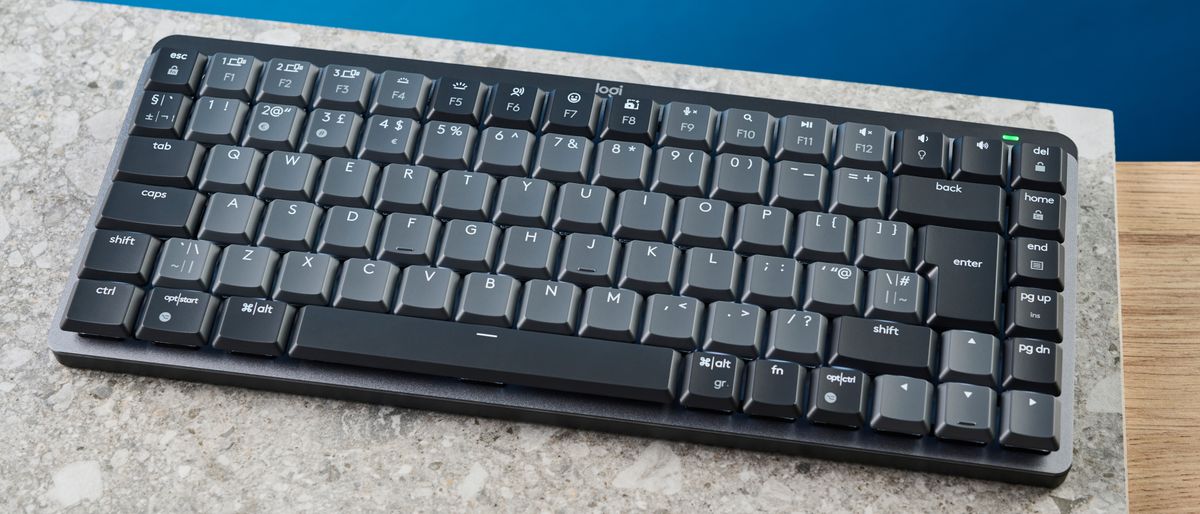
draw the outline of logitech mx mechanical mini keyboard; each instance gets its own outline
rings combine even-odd
[[[1062,134],[827,106],[509,70],[172,35],[157,44],[144,65],[50,336],[51,350],[66,365],[621,432],[1050,486],[1061,484],[1071,465],[1076,286],[1077,148]]]

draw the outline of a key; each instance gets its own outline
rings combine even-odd
[[[483,131],[477,150],[473,167],[475,171],[499,175],[525,176],[529,172],[535,137],[531,132],[516,129],[497,127],[489,127]]]
[[[267,248],[241,245],[230,245],[223,250],[213,283],[213,293],[224,296],[236,296],[265,297],[274,281],[274,276],[279,257],[276,252]]]
[[[262,65],[261,61],[252,56],[226,53],[215,53],[208,59],[207,68],[197,94],[199,96],[212,96],[247,101],[251,100],[252,94],[255,90]]]
[[[391,164],[384,167],[379,183],[378,192],[373,205],[374,209],[381,212],[396,212],[416,214],[429,214],[432,203],[433,193],[438,175],[427,167]]]
[[[256,190],[255,195],[265,200],[276,199],[307,201],[311,200],[319,172],[320,160],[311,155],[288,152],[275,151],[268,155]]]
[[[542,280],[531,280],[525,283],[523,298],[517,315],[516,328],[523,330],[529,330],[562,334],[575,334],[580,299],[582,294],[580,288],[570,283]]]
[[[1061,437],[1060,418],[1061,407],[1058,398],[1039,393],[1023,391],[1007,391],[1001,395],[1001,417],[998,442],[1005,447],[1044,452],[1052,452],[1059,450]]]
[[[870,423],[871,428],[877,431],[896,433],[920,437],[928,434],[931,428],[931,412],[933,400],[933,387],[928,381],[917,378],[895,375],[879,375],[874,380],[873,407]]]
[[[729,236],[733,220],[733,209],[728,203],[718,200],[709,200],[698,198],[684,198],[678,202],[676,213],[675,230],[671,240],[675,245],[696,246],[725,249],[729,247]]]
[[[636,292],[624,289],[601,287],[593,287],[586,290],[579,327],[579,336],[630,342],[635,341],[641,322],[643,298]]]
[[[488,87],[478,81],[449,77],[442,77],[435,86],[429,106],[426,118],[430,120],[437,120],[461,123],[472,126],[478,125]]]
[[[688,355],[684,367],[684,375],[680,403],[686,407],[700,409],[714,410],[724,412],[732,412],[738,410],[742,387],[741,375],[744,366],[741,360],[727,355],[703,352],[693,352]]]
[[[356,156],[363,159],[387,163],[409,163],[413,158],[420,124],[414,120],[410,119],[383,115],[374,115],[366,120],[364,132]]]
[[[914,233],[913,228],[906,223],[868,219],[857,222],[857,233],[856,254],[853,262],[857,267],[869,269],[879,268],[907,270],[912,268],[912,249]]]
[[[709,304],[708,315],[702,347],[705,351],[726,353],[749,359],[757,358],[762,344],[761,337],[766,320],[766,315],[762,308],[752,305],[721,301]]]
[[[1063,336],[1063,301],[1061,293],[1050,290],[1017,286],[1009,289],[1007,297],[1006,335],[1032,337],[1054,341],[1061,341]]]
[[[133,120],[133,126],[131,131],[132,135],[178,139],[183,132],[188,113],[192,103],[191,99],[179,93],[168,93],[153,91],[145,91],[143,95],[137,112]]]
[[[361,159],[331,158],[325,162],[315,197],[315,202],[321,206],[342,205],[352,207],[367,207],[374,196],[374,187],[379,170],[379,166],[370,161]]]
[[[834,126],[824,119],[789,115],[779,119],[777,130],[779,135],[774,157],[778,161],[787,160],[825,165],[831,161]]]
[[[271,295],[273,299],[295,304],[308,304],[327,305],[331,299],[332,289],[339,266],[339,261],[330,255],[298,252],[290,252],[285,254],[279,267],[278,277]]]
[[[892,135],[891,131],[881,126],[849,122],[838,125],[837,132],[835,155],[832,163],[833,167],[847,167],[884,172],[891,168],[892,146]]]
[[[331,64],[324,67],[321,72],[318,86],[312,103],[313,107],[356,112],[362,112],[365,108],[374,74],[365,67]]]
[[[455,300],[460,278],[458,274],[448,269],[423,266],[409,266],[404,269],[400,288],[396,298],[394,312],[398,314],[438,319],[450,319],[451,310]]]
[[[708,182],[708,171],[710,167],[710,158],[708,154],[700,150],[672,147],[662,147],[655,152],[654,173],[650,186],[650,190],[676,196],[703,196],[707,190]]]
[[[240,144],[251,147],[264,149],[289,151],[294,149],[297,145],[305,116],[305,112],[297,106],[266,103],[258,103],[252,110],[250,120]]]
[[[919,324],[924,320],[925,278],[916,273],[886,270],[871,270],[868,279],[868,286],[864,311],[865,317],[908,323]]]
[[[810,373],[810,400],[806,416],[810,422],[834,425],[855,429],[861,427],[865,420],[870,378],[862,371],[824,367],[818,367]]]
[[[256,183],[263,157],[260,151],[251,148],[223,145],[216,145],[210,150],[197,188],[201,191],[208,192],[224,192],[245,195],[251,194]]]
[[[544,134],[540,139],[533,169],[531,176],[540,179],[558,182],[583,182],[591,166],[593,151],[593,144],[591,140],[585,137],[560,134]]]
[[[118,181],[112,183],[97,223],[97,228],[106,229],[126,229],[146,233],[157,236],[175,236],[190,237],[195,231],[203,211],[202,207],[206,199],[203,195],[195,191],[170,187],[144,185]]]
[[[1032,189],[1062,194],[1066,192],[1066,162],[1067,154],[1057,147],[1026,143],[1018,143],[1012,150],[1012,165],[1011,184],[1014,189]]]
[[[957,383],[943,383],[938,388],[937,415],[934,433],[940,439],[953,440],[977,444],[988,444],[995,438],[996,392],[992,389],[976,385]]]
[[[661,193],[628,190],[620,193],[613,231],[613,236],[624,239],[637,239],[659,241],[666,241],[670,227],[674,202],[669,196]]]
[[[552,225],[555,230],[562,232],[610,233],[612,206],[615,202],[615,195],[610,189],[600,186],[566,183],[560,187]]]
[[[245,102],[225,98],[201,97],[193,105],[189,121],[186,128],[183,132],[183,139],[212,144],[236,144],[240,139],[242,130],[249,107]]]
[[[232,297],[224,300],[217,315],[212,341],[213,347],[227,351],[254,355],[275,356],[281,355],[286,347],[286,335],[295,310],[289,305],[280,301],[241,297]]]
[[[1031,286],[1061,291],[1065,287],[1063,274],[1065,258],[1063,246],[1057,242],[1048,240],[1023,237],[1014,237],[1009,244],[1008,279],[1011,285]]]
[[[931,224],[998,232],[1003,228],[1005,200],[1005,191],[998,186],[951,181],[909,176],[898,176],[893,181],[889,219],[920,225]]]
[[[651,148],[642,143],[607,140],[601,142],[597,148],[594,170],[590,178],[590,183],[617,189],[644,189],[646,184],[650,166]]]
[[[205,148],[192,141],[184,141],[136,136],[130,136],[127,141],[117,168],[114,180],[135,182],[158,185],[190,188],[194,185]]]
[[[809,261],[849,262],[854,224],[851,219],[844,215],[813,212],[804,212],[798,218],[794,254],[796,258]]]
[[[767,207],[750,203],[739,207],[733,245],[735,251],[745,254],[763,254],[779,256],[792,255],[791,237],[794,223],[794,215],[786,209],[778,207]]]
[[[375,89],[372,95],[369,110],[372,114],[378,114],[402,117],[412,119],[421,119],[424,112],[432,82],[429,78],[421,74],[395,71],[388,70],[378,76],[375,82]]]
[[[764,355],[767,359],[786,360],[809,366],[819,366],[824,362],[826,345],[825,344],[828,322],[825,317],[817,313],[785,309],[772,311]]]
[[[746,261],[746,277],[745,284],[741,297],[742,302],[769,307],[795,308],[799,302],[803,265],[790,258],[761,255],[752,255]]]
[[[336,307],[377,312],[386,312],[390,310],[395,289],[399,276],[399,269],[389,262],[355,258],[346,260],[341,266],[341,276],[333,295],[332,305]]]
[[[830,212],[852,216],[856,218],[883,218],[887,187],[887,176],[880,172],[850,168],[839,168],[834,171],[830,196]]]
[[[161,287],[170,287],[201,290],[207,290],[213,270],[222,249],[209,241],[199,241],[175,238],[164,241],[151,281],[153,285]]]
[[[260,215],[264,205],[262,201],[247,195],[237,195],[226,193],[214,193],[210,199],[198,233],[200,239],[223,243],[248,244],[257,231]]]
[[[440,237],[442,222],[430,216],[395,213],[387,216],[375,258],[401,265],[427,265],[432,264],[436,247]]]
[[[678,102],[672,102],[664,106],[662,120],[657,139],[658,147],[677,147],[706,151],[712,148],[714,130],[716,123],[716,112],[710,107],[706,105]]]
[[[897,175],[913,175],[937,178],[942,178],[946,176],[947,159],[949,145],[948,140],[941,132],[923,131],[909,129],[900,131],[895,135],[895,155],[893,161],[893,172]]]
[[[65,312],[61,326],[63,330],[90,335],[122,339],[130,336],[142,302],[143,290],[131,284],[88,279],[81,279],[77,283]]]
[[[490,127],[501,127],[530,132],[537,130],[537,123],[541,118],[541,111],[544,101],[545,94],[541,89],[520,84],[500,83],[495,87],[493,97],[483,120],[484,124]]]
[[[500,234],[500,229],[494,225],[484,222],[474,222],[463,220],[451,220],[444,225],[442,244],[436,262],[436,266],[468,271],[490,271],[493,267]]]
[[[437,121],[427,122],[423,129],[421,140],[417,151],[416,164],[445,169],[466,169],[474,152],[477,130],[473,125]]]
[[[937,334],[927,327],[900,323],[882,322],[868,319],[849,317],[840,317],[833,320],[829,358],[829,365],[858,369],[871,374],[895,374],[931,380],[937,356]]]
[[[589,141],[595,133],[601,109],[602,99],[590,91],[581,90],[575,91],[562,89],[551,92],[547,101],[548,106],[541,127],[542,133],[554,133],[581,136]]]
[[[369,258],[374,251],[378,228],[382,221],[382,217],[373,211],[366,209],[335,206],[326,211],[325,219],[320,232],[316,248],[318,252],[331,254],[342,257],[350,257]]]
[[[298,151],[304,153],[309,153],[325,157],[350,157],[352,150],[356,147],[358,135],[363,122],[360,116],[352,112],[323,109],[313,109],[307,117],[307,124]]]
[[[1065,228],[1065,208],[1063,198],[1060,194],[1027,190],[1016,190],[1012,192],[1009,220],[1009,233],[1014,236],[1027,236],[1054,240],[1060,242],[1064,240]]]
[[[128,231],[118,231],[99,229],[94,232],[85,254],[79,276],[83,278],[102,280],[116,280],[141,285],[147,281],[160,247],[160,241],[146,234]]]
[[[753,416],[771,417],[791,420],[799,418],[802,413],[804,384],[807,377],[807,370],[794,363],[783,361],[755,360],[748,364],[748,377],[746,381],[745,399],[742,405],[742,411]]]
[[[1056,343],[1030,338],[1012,338],[1005,341],[1004,372],[1002,378],[1002,386],[1006,389],[1020,389],[1041,392],[1054,395],[1061,395],[1062,356]]]
[[[711,301],[733,301],[740,286],[740,275],[742,258],[734,252],[701,248],[693,248],[686,251],[680,290],[681,294]]]
[[[717,155],[710,192],[712,198],[737,203],[749,203],[760,204],[765,203],[767,182],[766,178],[768,164],[766,160],[760,157],[729,154]]]
[[[150,77],[144,89],[180,93],[190,96],[194,93],[204,69],[207,58],[198,52],[188,49],[160,48],[156,53],[154,65],[151,69]]]
[[[219,300],[206,293],[172,288],[155,287],[147,292],[145,302],[138,320],[135,335],[137,339],[166,344],[190,347],[201,347],[207,343]]]
[[[801,306],[805,311],[813,311],[833,316],[841,315],[854,316],[861,316],[863,280],[863,273],[854,266],[842,265],[823,262],[815,262],[807,266],[806,289]]]
[[[701,325],[705,309],[704,304],[697,299],[665,294],[654,294],[648,298],[645,315],[645,327],[639,341],[644,344],[667,347],[687,352],[697,349],[700,343]]]
[[[556,279],[586,286],[611,286],[615,278],[618,257],[621,249],[620,243],[610,237],[581,234],[570,234],[564,239],[561,262]]]
[[[496,265],[496,272],[528,279],[550,279],[552,275],[552,268],[557,260],[561,237],[556,233],[546,229],[511,227],[505,231]]]
[[[262,78],[254,100],[255,103],[270,103],[290,105],[302,108],[309,104],[318,71],[316,67],[306,61],[278,58],[273,58],[265,64]]]
[[[281,200],[269,203],[259,232],[253,244],[280,250],[288,250],[309,251],[314,245],[318,226],[325,210],[310,203]]]
[[[790,161],[780,161],[775,164],[769,204],[773,206],[783,207],[795,211],[826,211],[829,170],[819,164]]]
[[[496,184],[496,180],[488,174],[456,170],[452,170],[443,173],[440,178],[438,192],[434,202],[433,215],[442,218],[454,218],[479,221],[490,219]]]
[[[682,256],[679,249],[671,245],[641,241],[629,241],[625,246],[623,261],[624,265],[617,283],[619,287],[630,289],[643,293],[671,293],[675,291],[678,280],[678,264]]]
[[[513,326],[514,315],[522,284],[510,276],[481,273],[471,273],[466,276],[463,284],[455,320],[460,322],[507,327]]]
[[[939,382],[964,382],[994,388],[1000,384],[1000,342],[994,335],[962,330],[948,330],[941,334],[941,362],[937,378]]]
[[[614,139],[647,144],[651,144],[656,136],[658,123],[659,105],[651,99],[620,96],[614,96],[609,99],[604,124],[600,133],[601,139]]]
[[[1003,186],[1006,182],[1007,155],[1002,141],[993,139],[985,139],[969,136],[965,136],[957,139],[954,146],[954,155],[951,178],[957,180],[982,183]]]
[[[506,177],[500,181],[500,186],[492,221],[498,224],[538,227],[546,227],[549,223],[553,199],[557,189],[554,185],[544,180],[519,177]]]
[[[926,324],[938,330],[959,328],[991,333],[1000,330],[1000,296],[1002,289],[1003,258],[1004,240],[997,234],[934,226],[927,226],[918,230],[915,260],[917,271],[926,277],[928,294]]]
[[[717,137],[716,153],[731,153],[766,157],[770,155],[770,147],[774,137],[773,131],[776,119],[766,112],[738,109],[729,109],[722,112],[720,127]]]

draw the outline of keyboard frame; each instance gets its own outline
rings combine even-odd
[[[1078,150],[1070,139],[1059,133],[769,99],[624,83],[624,95],[707,104],[718,110],[736,108],[821,117],[835,124],[850,121],[901,128],[943,131],[952,136],[973,136],[998,139],[1003,134],[1015,134],[1023,140],[1058,146],[1068,153],[1063,311],[1064,338],[1062,344],[1061,449],[1048,454],[1006,450],[993,443],[981,446],[943,442],[930,435],[918,439],[876,433],[866,426],[854,431],[812,424],[690,410],[676,404],[667,406],[509,385],[501,386],[454,379],[297,360],[285,356],[273,359],[231,354],[208,347],[197,350],[171,348],[134,340],[117,341],[83,337],[59,328],[85,252],[135,116],[152,63],[153,52],[143,65],[103,181],[91,210],[48,337],[49,346],[58,361],[67,366],[433,410],[775,452],[1052,487],[1062,483],[1070,469],[1073,457],[1075,396],[1078,199]],[[528,83],[547,89],[574,87],[589,90],[618,83],[512,70],[177,35],[158,40],[153,50],[165,47],[191,49],[210,55],[217,52],[252,54],[265,61],[273,57],[303,59],[316,65],[337,64],[364,66],[378,73],[388,69],[423,73],[430,77],[453,76],[476,78],[485,83],[506,82]],[[438,334],[414,334],[433,341]]]

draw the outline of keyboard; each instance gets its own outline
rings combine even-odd
[[[64,365],[658,437],[1046,486],[1061,484],[1071,466],[1076,277],[1077,148],[1065,135],[1043,131],[531,72],[172,35],[156,43],[143,67],[56,318],[49,346]]]

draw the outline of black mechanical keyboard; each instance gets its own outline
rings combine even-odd
[[[1061,134],[844,108],[517,71],[171,35],[156,45],[143,70],[59,311],[49,346],[66,365],[596,429],[1050,486],[1060,484],[1071,467],[1074,351],[1077,147]]]

